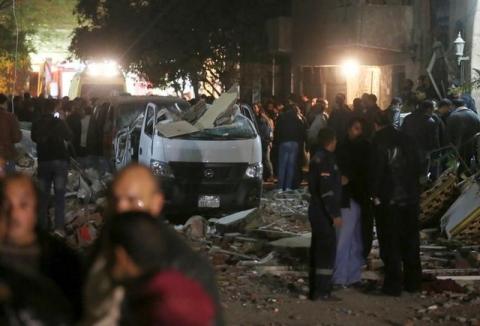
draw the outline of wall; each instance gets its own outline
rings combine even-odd
[[[470,40],[471,40],[471,49],[470,53],[471,61],[471,67],[474,68],[480,69],[480,1],[472,1],[471,6],[475,8],[471,11],[473,17],[471,19],[473,20],[472,27],[472,32]],[[480,103],[480,89],[475,89],[472,93],[476,101],[477,105]],[[476,74],[472,72],[473,77],[476,78]]]

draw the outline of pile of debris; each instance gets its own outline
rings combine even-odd
[[[259,208],[240,212],[217,219],[207,220],[199,216],[193,217],[183,226],[176,227],[201,250],[206,250],[213,264],[219,270],[221,290],[225,300],[248,302],[266,308],[276,306],[267,298],[257,298],[252,290],[246,286],[246,279],[254,278],[253,284],[270,284],[281,283],[283,286],[271,287],[278,291],[285,291],[300,299],[306,299],[308,272],[308,254],[311,238],[310,227],[307,216],[309,195],[306,189],[280,193],[273,191],[265,193]],[[436,227],[421,230],[421,257],[425,280],[425,295],[431,293],[462,293],[467,297],[474,291],[469,285],[480,280],[480,245],[468,246],[463,242],[446,238],[439,227],[440,219],[453,202],[460,200],[462,196],[458,197],[456,189],[466,189],[475,188],[476,201],[472,205],[479,214],[478,185],[474,182],[470,184],[470,188],[465,188],[467,184],[458,185],[454,174],[445,174],[422,198],[422,211],[425,217],[428,212],[436,217],[428,219],[425,225],[433,223]],[[363,274],[363,279],[373,283],[381,282],[383,264],[379,255],[378,241],[374,240],[372,251]],[[432,201],[432,196],[441,197],[437,202]]]
[[[105,210],[107,189],[109,183],[113,180],[113,176],[109,172],[101,174],[98,170],[90,168],[84,170],[74,161],[72,160],[71,169],[68,173],[66,209],[66,214],[65,219],[66,223],[67,239],[70,244],[77,248],[84,248],[90,245],[97,237],[99,230],[103,224],[103,218],[101,214]]]

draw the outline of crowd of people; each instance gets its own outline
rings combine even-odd
[[[207,261],[191,249],[162,218],[164,198],[160,184],[147,167],[132,165],[117,173],[111,187],[104,227],[91,251],[81,256],[52,233],[63,236],[67,174],[70,156],[87,160],[90,116],[95,103],[82,100],[32,99],[28,94],[12,100],[0,93],[0,306],[0,324],[56,324],[221,325],[223,320],[213,271]],[[333,289],[360,285],[362,268],[371,250],[375,223],[380,247],[380,254],[385,266],[385,280],[381,289],[385,295],[400,296],[403,290],[414,292],[420,289],[421,269],[419,253],[419,200],[423,182],[437,178],[443,167],[431,163],[430,154],[449,145],[458,152],[461,163],[460,173],[469,174],[478,162],[474,138],[480,131],[480,120],[470,97],[456,92],[448,99],[435,100],[426,80],[421,78],[419,87],[413,92],[413,83],[406,81],[404,93],[393,99],[390,106],[382,111],[374,94],[367,94],[355,99],[351,108],[344,94],[337,94],[332,106],[326,99],[291,98],[283,103],[272,101],[253,105],[262,146],[265,181],[278,180],[278,193],[293,191],[306,179],[311,196],[309,215],[312,231],[310,262],[310,298],[331,301],[339,300],[332,294]],[[15,146],[22,138],[18,120],[32,122],[31,138],[37,145],[38,160],[37,183],[30,177],[15,172]],[[48,205],[52,185],[54,190],[55,217],[53,224],[48,217]]]
[[[191,248],[166,222],[162,217],[164,198],[160,185],[147,167],[131,165],[118,173],[111,187],[107,216],[101,235],[88,253],[82,256],[65,245],[63,241],[47,232],[41,226],[37,209],[41,202],[37,185],[30,177],[17,173],[3,174],[0,189],[0,312],[0,325],[69,325],[78,323],[88,325],[222,325],[223,320],[213,271],[208,262]]]
[[[389,107],[381,109],[375,94],[365,94],[353,100],[353,107],[347,106],[345,94],[337,93],[333,107],[323,98],[291,98],[279,105],[272,101],[254,105],[262,141],[263,151],[264,176],[267,181],[278,177],[278,193],[286,192],[300,187],[305,163],[309,162],[307,179],[312,197],[309,212],[312,234],[310,272],[310,299],[336,300],[331,294],[334,287],[360,286],[362,268],[371,250],[375,224],[380,247],[380,254],[385,266],[385,280],[381,291],[388,295],[398,296],[405,290],[414,292],[419,290],[421,278],[421,267],[419,255],[418,221],[420,194],[427,184],[436,180],[447,166],[436,158],[446,149],[458,154],[458,175],[470,175],[479,164],[477,148],[479,142],[480,122],[473,99],[458,88],[452,88],[450,98],[438,99],[427,78],[422,75],[414,92],[412,80],[406,80],[402,94],[393,98]]]
[[[196,252],[171,228],[163,217],[164,197],[161,186],[147,167],[132,165],[118,172],[111,187],[104,227],[94,245],[85,253],[79,253],[66,245],[64,239],[65,196],[70,157],[74,157],[81,162],[88,157],[87,143],[89,121],[94,104],[80,99],[70,100],[66,98],[61,100],[24,97],[13,101],[0,93],[0,137],[0,290],[0,325],[69,325],[74,324],[99,325],[222,325],[223,321],[213,269],[205,258]],[[22,138],[19,121],[31,123],[31,140],[37,144],[38,167],[35,178],[15,172],[15,146]],[[49,220],[48,211],[52,185],[54,192],[54,220]]]

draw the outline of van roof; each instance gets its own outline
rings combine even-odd
[[[174,103],[183,102],[188,105],[188,102],[182,98],[170,96],[136,96],[124,95],[122,96],[116,96],[108,98],[103,98],[98,100],[98,103],[109,103],[114,106],[118,105],[127,104],[131,104],[135,103],[140,104],[146,104],[150,102],[157,103]]]

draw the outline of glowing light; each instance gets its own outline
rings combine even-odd
[[[342,72],[343,73],[345,77],[350,77],[355,76],[359,73],[360,67],[359,63],[354,59],[348,59],[343,62],[341,66]]]
[[[87,67],[87,72],[90,76],[113,77],[118,76],[120,73],[119,67],[117,63],[113,61],[106,61],[102,63],[93,62],[95,63],[89,63]]]

